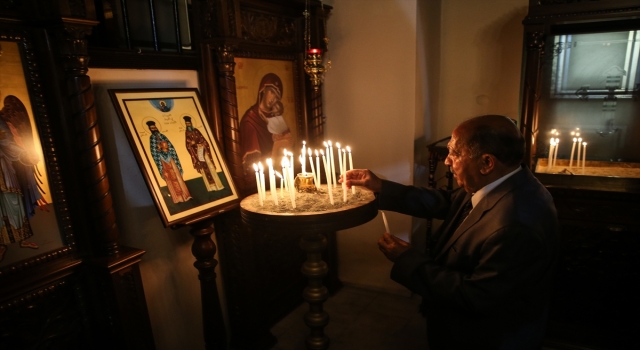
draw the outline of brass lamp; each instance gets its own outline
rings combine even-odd
[[[323,64],[323,54],[322,49],[316,48],[311,48],[310,39],[310,23],[309,0],[307,0],[305,10],[303,14],[305,18],[305,39],[307,46],[306,57],[304,61],[304,70],[309,75],[314,91],[318,91],[324,79],[324,75],[330,67],[331,62],[328,59],[326,68]],[[324,30],[325,36],[323,39],[327,48],[329,40],[326,36],[326,22],[323,18],[324,24]],[[324,13],[324,6],[321,1],[322,10]]]

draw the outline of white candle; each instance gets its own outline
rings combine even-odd
[[[302,174],[305,175],[306,173],[306,164],[304,156],[306,155],[306,142],[304,141],[302,141],[303,145],[301,155]]]
[[[260,185],[260,181],[258,167],[254,162],[253,166],[255,171],[256,178],[256,182],[258,193],[259,200],[260,206],[263,206],[263,202],[261,192]]]
[[[569,170],[570,168],[571,170],[573,161],[575,148],[576,146],[577,138],[574,137],[573,139],[573,143],[571,152],[570,159]],[[573,131],[572,134],[575,134]]]
[[[559,138],[556,138],[555,141],[555,146],[554,153],[553,162],[552,166],[554,167],[556,166],[557,156],[559,145]]]
[[[277,206],[278,204],[277,188],[276,183],[274,171],[273,167],[273,163],[271,158],[270,157],[267,161],[269,172],[270,191],[272,199],[275,205]]]
[[[550,142],[550,147],[548,157],[548,161],[547,172],[550,172],[551,170],[552,163],[553,159],[554,147],[555,143],[555,139],[551,137]]]
[[[280,179],[280,197],[283,198],[284,198],[284,181],[283,177],[280,173],[276,171],[275,173]]]
[[[586,173],[585,172],[586,154],[586,148],[587,144],[588,143],[584,142],[582,144],[584,148],[583,150],[582,159],[582,174]]]
[[[289,179],[290,189],[290,198],[293,209],[297,208],[296,207],[296,195],[295,182],[293,166],[293,161],[292,161],[288,164],[289,168],[289,173],[290,175]],[[293,153],[290,153],[290,156],[292,160],[293,158]]]
[[[387,219],[384,212],[382,211],[380,211],[382,215],[383,220],[386,232],[389,233],[391,233],[389,227]]]
[[[315,150],[316,161],[316,165],[317,173],[316,172],[317,187],[319,190],[321,183],[321,176],[319,158],[319,154],[318,150]]]
[[[309,147],[308,152],[309,162],[311,169],[312,175],[314,182],[315,186],[318,187],[318,183],[317,179],[316,172],[312,158],[312,151]]]
[[[258,163],[258,164],[260,176],[261,192],[262,197],[262,201],[265,201],[266,199],[266,191],[264,174],[263,169],[264,171],[263,166],[261,162]]]
[[[282,178],[284,181],[285,190],[288,194],[289,190],[289,184],[287,178],[288,178],[287,167],[288,160],[286,156],[284,156],[281,162],[282,168]]]
[[[577,154],[576,161],[577,167],[580,167],[581,152],[581,148],[583,148],[579,146],[582,144],[582,138],[578,138],[577,149],[578,149]]]
[[[339,170],[341,175],[343,173],[342,164],[342,155],[340,143],[336,143],[337,150],[338,156]]]
[[[349,146],[346,147],[346,148],[349,155],[349,170],[353,170],[353,166],[352,155],[351,150]],[[352,194],[355,194],[356,191],[355,186],[352,186]]]
[[[330,168],[325,157],[324,153],[321,151],[320,152],[322,155],[323,164],[325,169],[325,173],[327,180],[327,190],[329,194],[330,202],[333,206],[334,203],[332,194],[331,177],[329,172]]]
[[[330,140],[328,142],[330,153],[328,156],[329,157],[328,161],[330,164],[330,173],[332,177],[332,184],[337,184],[336,177],[335,167],[334,156],[333,148]]]
[[[345,149],[342,149],[342,153],[341,164],[341,173],[343,177],[346,172],[346,153]],[[347,192],[346,181],[342,181],[343,197],[343,202],[347,202]]]

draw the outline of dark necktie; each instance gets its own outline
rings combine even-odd
[[[468,200],[463,206],[460,213],[456,218],[453,224],[452,224],[450,232],[455,232],[455,231],[461,224],[468,215],[473,208],[473,206],[471,200]]]

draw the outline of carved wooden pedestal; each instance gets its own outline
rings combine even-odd
[[[310,334],[307,338],[306,343],[307,349],[320,350],[329,348],[329,339],[324,333],[324,329],[329,321],[329,316],[323,309],[323,303],[328,297],[328,290],[323,284],[323,279],[328,271],[328,266],[322,259],[322,252],[326,247],[327,243],[325,233],[349,228],[363,224],[373,219],[377,214],[377,207],[373,194],[369,194],[365,200],[358,201],[341,208],[320,212],[288,213],[277,213],[265,211],[260,207],[255,205],[257,193],[244,199],[241,203],[241,211],[242,221],[253,230],[266,233],[273,232],[290,232],[301,236],[300,245],[307,255],[307,259],[302,266],[302,271],[308,280],[308,284],[303,293],[303,297],[309,304],[309,310],[304,317],[304,321],[310,329]]]

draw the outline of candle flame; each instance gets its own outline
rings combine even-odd
[[[574,137],[573,140],[573,142],[577,142],[577,138]]]
[[[578,138],[578,141],[581,142],[582,142],[582,138]]]
[[[584,142],[582,143],[584,147],[585,146],[587,145],[587,142]]]
[[[256,172],[258,171],[258,166],[254,163],[253,162],[253,167]]]
[[[351,153],[351,150],[349,146],[346,147],[347,152]]]
[[[324,151],[322,150],[320,150],[320,154],[324,157]]]
[[[323,144],[325,147],[328,147],[328,145],[326,141],[324,141]]]
[[[277,171],[275,171],[275,175],[279,177],[280,178],[282,178],[282,175]]]
[[[339,150],[340,148],[340,143],[338,142],[336,142],[336,146]]]
[[[270,167],[272,167],[272,159],[270,158],[269,157],[266,161],[267,165]]]
[[[263,167],[262,163],[260,162],[259,161],[258,166],[259,170],[262,172],[264,168]]]
[[[318,157],[319,153],[317,149],[316,148],[315,153],[316,157]]]
[[[312,157],[310,156],[312,156],[312,151],[310,147],[308,150],[308,156]]]
[[[329,148],[330,147],[332,147],[332,145],[331,141],[328,141]]]
[[[302,141],[303,146],[306,145],[306,141]]]

